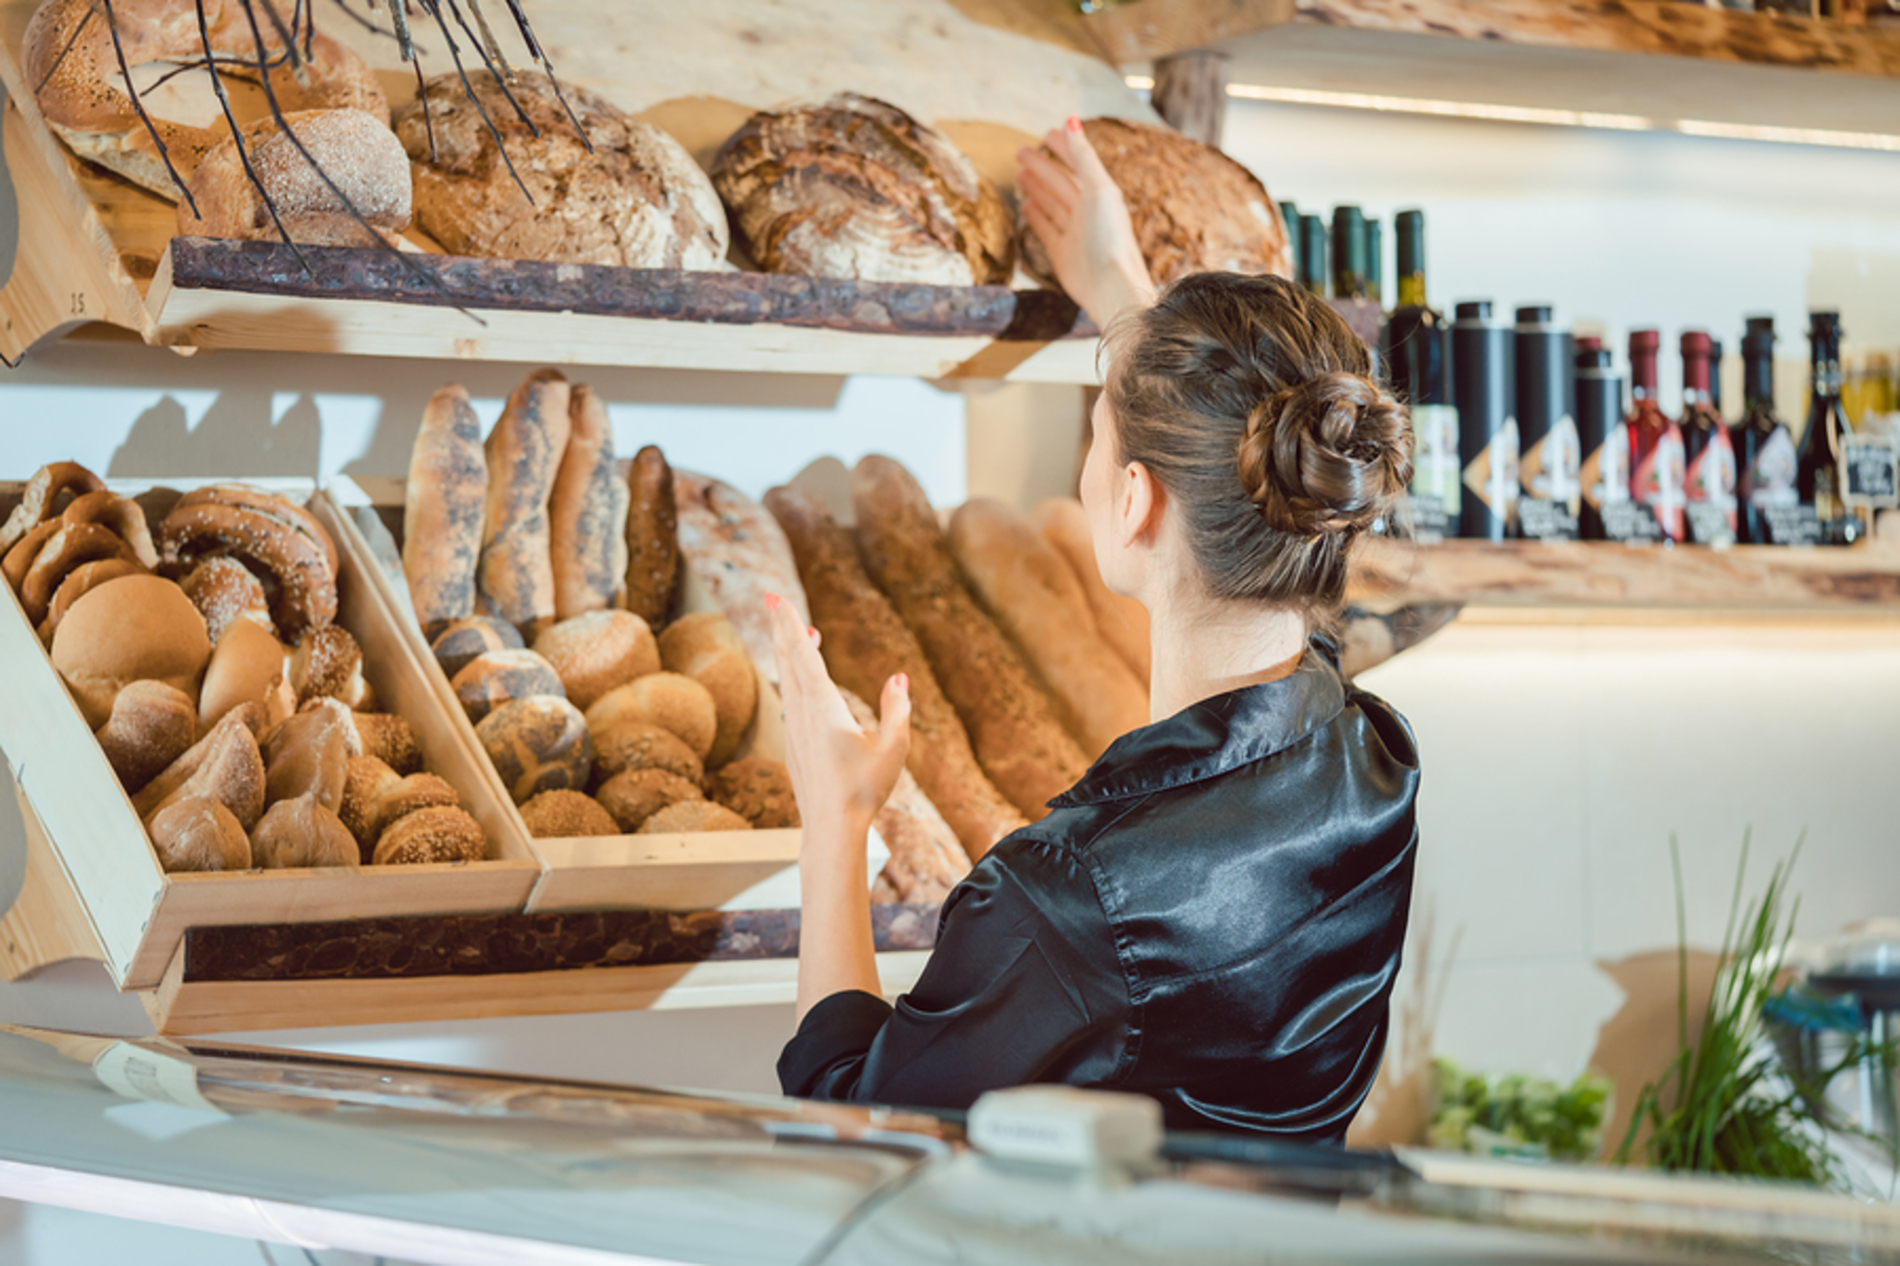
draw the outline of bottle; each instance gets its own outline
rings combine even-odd
[[[1895,387],[1892,358],[1886,351],[1871,351],[1866,355],[1863,383],[1863,406],[1866,417],[1884,419],[1896,411]]]
[[[1329,275],[1326,226],[1316,215],[1301,215],[1301,242],[1299,254],[1299,280],[1310,293],[1323,297],[1327,294],[1327,280]]]
[[[1334,207],[1332,223],[1332,252],[1333,298],[1345,300],[1364,299],[1367,294],[1367,241],[1366,222],[1360,207],[1352,205]]]
[[[1684,485],[1688,538],[1698,544],[1730,545],[1737,539],[1736,459],[1728,429],[1711,405],[1711,338],[1706,332],[1690,330],[1681,335],[1680,346],[1683,362],[1683,412],[1679,423],[1685,460]]]
[[[1859,536],[1858,523],[1842,500],[1841,477],[1842,442],[1850,430],[1840,400],[1841,383],[1839,314],[1830,310],[1810,313],[1812,388],[1807,423],[1798,448],[1797,489],[1801,505],[1813,508],[1827,543],[1849,543]]]
[[[1579,518],[1580,535],[1589,540],[1619,539],[1629,531],[1630,494],[1628,433],[1622,415],[1622,382],[1612,367],[1612,356],[1597,337],[1584,337],[1576,339],[1575,368],[1576,418],[1580,449],[1584,455],[1580,472],[1582,502]]]
[[[1492,322],[1492,303],[1488,300],[1457,303],[1452,332],[1453,399],[1458,411],[1464,489],[1461,498],[1461,536],[1501,541],[1514,535],[1518,486],[1518,430],[1515,415],[1515,380],[1510,328]]]
[[[1708,402],[1712,411],[1717,418],[1726,420],[1727,415],[1724,409],[1722,375],[1724,354],[1724,347],[1721,341],[1711,337],[1710,348],[1710,376]]]
[[[1581,495],[1580,472],[1582,457],[1576,425],[1572,335],[1553,324],[1549,305],[1518,307],[1513,339],[1515,368],[1516,410],[1520,442],[1518,523],[1520,536],[1544,540],[1577,540]]]
[[[1408,405],[1414,434],[1413,472],[1408,501],[1414,538],[1429,544],[1460,533],[1462,466],[1457,408],[1452,403],[1448,325],[1443,314],[1431,309],[1426,298],[1422,211],[1408,210],[1397,215],[1398,308],[1391,314],[1382,334],[1381,352],[1390,390]]]
[[[1301,268],[1302,220],[1294,201],[1284,200],[1277,203],[1287,243],[1291,278],[1299,279],[1303,276]]]
[[[1744,415],[1732,433],[1739,476],[1739,536],[1744,542],[1758,544],[1778,543],[1771,524],[1773,515],[1799,505],[1796,483],[1798,456],[1791,435],[1774,410],[1774,326],[1772,317],[1749,317],[1742,343]]]
[[[1681,542],[1685,536],[1684,453],[1680,428],[1661,411],[1657,398],[1657,358],[1660,346],[1660,332],[1654,329],[1632,330],[1629,346],[1633,402],[1625,423],[1629,432],[1632,501],[1649,509],[1667,542]]]
[[[1369,218],[1366,222],[1367,264],[1367,297],[1383,308],[1384,297],[1383,282],[1383,248],[1382,225],[1380,220]]]

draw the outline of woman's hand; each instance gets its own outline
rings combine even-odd
[[[1102,329],[1126,307],[1153,302],[1155,289],[1137,243],[1121,191],[1111,179],[1075,117],[1071,115],[1065,128],[1048,131],[1043,146],[1019,149],[1019,183],[1025,219],[1046,248],[1060,284]]]
[[[863,733],[830,677],[819,651],[818,631],[802,626],[790,605],[768,595],[786,727],[786,762],[808,842],[855,838],[861,859],[864,832],[890,795],[908,752],[910,704],[906,674],[897,674],[885,683],[879,707],[880,726],[875,734]]]

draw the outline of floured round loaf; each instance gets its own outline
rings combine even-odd
[[[352,206],[384,240],[392,242],[408,226],[411,213],[411,180],[406,153],[383,120],[360,109],[294,111],[284,116],[295,140],[267,116],[243,126],[244,155],[229,135],[206,153],[187,183],[198,213],[187,200],[178,203],[177,226],[180,235],[249,240],[281,240],[277,221],[291,240],[300,244],[355,247],[379,245],[350,212]],[[245,156],[268,198],[270,206],[245,169]],[[327,175],[348,202],[347,207],[323,178]]]
[[[1213,271],[1292,276],[1287,231],[1266,188],[1250,171],[1217,149],[1188,138],[1171,129],[1112,118],[1094,118],[1084,124],[1085,134],[1124,196],[1138,243],[1154,282],[1162,286],[1191,273]],[[1054,271],[1041,241],[1025,226],[1022,232],[1022,260],[1027,269],[1053,286]]]
[[[397,111],[394,128],[412,163],[418,224],[452,254],[649,268],[712,269],[723,267],[730,236],[723,208],[707,177],[679,143],[660,129],[632,118],[604,99],[571,83],[561,89],[593,145],[590,153],[543,75],[522,75],[508,85],[512,104],[493,73],[470,70],[467,80],[504,143],[514,174],[456,73],[430,78],[423,95]],[[517,174],[532,196],[531,202],[516,182]],[[520,117],[517,102],[539,135]]]
[[[712,181],[732,211],[739,240],[764,271],[862,280],[956,285],[1007,284],[1015,263],[1010,215],[998,194],[948,139],[887,102],[842,92],[820,104],[757,112],[724,143],[712,162]]]

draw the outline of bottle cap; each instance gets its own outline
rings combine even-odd
[[[1586,340],[1591,346],[1585,346],[1580,342],[1575,355],[1575,368],[1580,371],[1597,370],[1609,370],[1613,361],[1610,351],[1602,347],[1597,339],[1591,338]]]
[[[1690,330],[1683,333],[1680,340],[1681,353],[1685,358],[1692,357],[1708,358],[1711,353],[1712,339],[1706,331]]]
[[[1629,338],[1629,348],[1632,356],[1641,353],[1653,354],[1660,350],[1661,342],[1660,331],[1656,329],[1639,329],[1631,331]]]
[[[1843,332],[1840,326],[1840,315],[1838,311],[1810,311],[1810,337],[1825,336],[1839,337]]]
[[[1552,307],[1547,305],[1517,307],[1515,316],[1517,323],[1521,325],[1530,324],[1548,324],[1552,318]]]
[[[1579,364],[1582,364],[1582,353],[1602,350],[1603,344],[1601,337],[1594,335],[1582,335],[1574,337],[1574,346],[1579,354]]]
[[[1491,318],[1493,307],[1492,300],[1475,300],[1473,301],[1461,301],[1455,305],[1455,316],[1458,321],[1487,321]]]
[[[1774,318],[1770,316],[1751,316],[1746,318],[1746,337],[1752,337],[1760,335],[1766,335],[1772,338],[1774,334]]]
[[[1396,215],[1397,253],[1397,272],[1402,276],[1424,272],[1423,247],[1423,212],[1418,210],[1403,210]]]

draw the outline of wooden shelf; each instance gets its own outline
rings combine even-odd
[[[1601,126],[1724,134],[1727,128],[1776,129],[1769,139],[1881,145],[1869,136],[1900,133],[1900,30],[1712,8],[1673,0],[1141,0],[1089,17],[1083,24],[1110,60],[1127,69],[1190,48],[1211,48],[1227,55],[1230,84],[1543,110],[1594,116]],[[1799,134],[1818,132],[1858,134],[1860,140]]]

